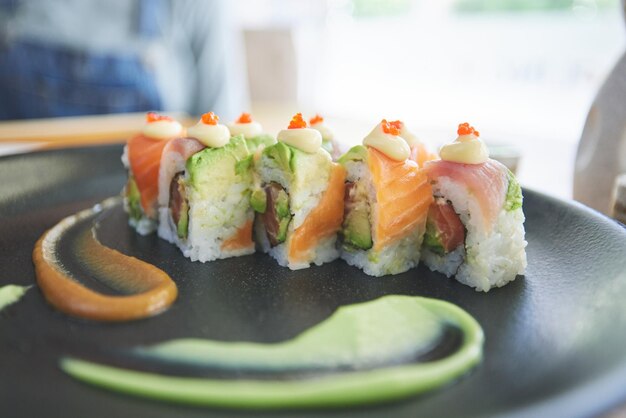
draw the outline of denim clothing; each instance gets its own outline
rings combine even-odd
[[[157,110],[186,112],[194,115],[214,110],[226,121],[244,110],[247,99],[244,67],[230,15],[228,1],[222,0],[0,0],[0,119],[9,119]]]
[[[136,56],[89,53],[84,51],[74,51],[68,48],[24,41],[11,43],[8,47],[0,49],[0,119],[13,119],[133,112],[161,109],[161,101],[153,76]]]

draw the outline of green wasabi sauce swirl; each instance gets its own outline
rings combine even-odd
[[[368,302],[341,307],[327,319],[290,340],[273,344],[226,342],[198,339],[173,340],[152,346],[135,348],[135,352],[152,359],[225,369],[268,371],[310,370],[328,372],[314,377],[283,380],[257,379],[230,379],[178,377],[123,369],[67,357],[61,361],[61,367],[65,372],[82,381],[115,391],[143,397],[184,404],[240,408],[278,408],[342,406],[371,403],[401,398],[437,388],[464,374],[481,360],[484,337],[479,323],[461,308],[444,301],[420,297],[390,295]],[[425,362],[409,362],[419,355],[433,349],[449,326],[455,327],[461,331],[462,341],[458,349],[443,359]],[[348,368],[355,371],[332,371],[339,368]]]
[[[6,307],[19,301],[31,286],[22,286],[10,284],[0,287],[0,311]]]

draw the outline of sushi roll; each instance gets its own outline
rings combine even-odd
[[[219,118],[211,112],[204,115],[196,125],[188,129],[188,137],[174,140],[167,145],[163,153],[159,183],[159,236],[177,245],[187,258],[203,262],[253,253],[255,249],[252,234],[254,215],[250,205],[250,196],[252,188],[252,156],[242,135],[231,137],[228,127],[218,123]]]
[[[318,114],[315,117],[311,118],[309,123],[311,128],[319,131],[322,136],[322,146],[325,150],[329,152],[333,160],[337,160],[340,156],[340,150],[333,131],[331,130],[325,122],[323,117]]]
[[[129,216],[129,223],[139,234],[146,235],[156,230],[158,217],[157,206],[158,188],[160,163],[163,150],[169,141],[182,135],[184,130],[181,124],[167,116],[162,116],[150,111],[146,116],[147,122],[142,131],[128,140],[121,160],[128,171],[128,179],[123,192],[124,198],[124,208]]]
[[[263,132],[262,125],[258,122],[253,120],[249,113],[242,113],[237,120],[227,125],[232,136],[242,135],[245,139],[249,150],[254,155],[257,151],[261,151],[265,147],[276,143],[275,138]]]
[[[389,122],[396,125],[400,131],[400,136],[408,143],[410,150],[410,159],[416,162],[419,167],[423,167],[426,161],[429,161],[437,158],[436,154],[430,152],[425,144],[411,131],[407,128],[406,124],[400,121]]]
[[[526,265],[524,219],[521,188],[515,177],[504,165],[490,158],[486,147],[479,137],[479,132],[467,123],[458,126],[458,137],[453,143],[444,145],[440,151],[441,160],[426,162],[425,169],[433,187],[434,201],[429,210],[426,232],[422,254],[423,261],[431,269],[442,273],[449,277],[454,275],[458,281],[485,293],[494,287],[501,287],[524,273]]]
[[[342,248],[341,257],[349,264],[360,268],[369,275],[376,276],[402,273],[417,265],[420,260],[420,250],[425,230],[428,210],[433,199],[431,187],[426,175],[410,157],[411,150],[408,145],[400,136],[400,130],[397,125],[382,120],[363,141],[363,145],[355,146],[338,160],[347,170],[344,219],[340,233]]]
[[[260,180],[259,188],[252,194],[251,203],[259,215],[255,226],[255,237],[261,250],[270,254],[280,265],[288,267],[293,270],[309,267],[312,263],[320,265],[338,258],[339,252],[336,246],[337,233],[342,224],[345,171],[341,165],[332,162],[331,156],[322,146],[322,137],[319,131],[309,128],[299,112],[292,119],[288,128],[279,132],[277,144],[264,148],[257,167]]]

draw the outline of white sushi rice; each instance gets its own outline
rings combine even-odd
[[[157,223],[155,220],[147,218],[144,214],[139,220],[137,220],[129,217],[129,220],[128,224],[136,230],[136,232],[143,236],[149,235],[150,234],[157,230]],[[128,203],[126,198],[124,198],[124,206],[126,211],[128,212],[127,207]]]
[[[254,245],[245,248],[234,250],[223,249],[222,244],[229,238],[235,235],[240,228],[253,219],[253,213],[249,205],[249,184],[243,183],[233,183],[228,187],[228,191],[219,198],[209,199],[203,199],[190,187],[186,187],[189,205],[189,214],[188,235],[186,240],[181,240],[174,234],[177,244],[185,256],[194,261],[204,262],[241,255],[252,254],[254,250]],[[170,226],[174,226],[170,219]]]
[[[190,202],[189,234],[186,243],[180,247],[186,257],[188,257],[193,261],[197,260],[204,262],[216,259],[251,254],[255,252],[254,243],[247,247],[233,250],[223,249],[222,245],[226,239],[235,235],[240,228],[253,219],[253,214],[248,205],[248,198],[245,197],[236,202],[223,201],[219,202]],[[233,193],[242,193],[235,187],[241,185],[232,185]],[[198,217],[204,213],[205,217]]]
[[[177,230],[175,225],[174,225],[169,207],[165,206],[166,207],[158,207],[159,215],[158,236],[163,239],[171,243],[176,244],[180,246],[178,243],[179,239],[177,235]]]
[[[257,242],[260,246],[261,251],[268,253],[276,260],[279,265],[290,268],[292,270],[297,270],[307,268],[314,264],[319,266],[323,264],[337,259],[340,255],[336,245],[337,237],[334,236],[324,240],[311,250],[311,258],[306,262],[295,263],[289,261],[288,257],[289,239],[286,241],[272,248],[266,236],[264,228],[261,221],[261,229],[256,231]]]
[[[363,250],[343,247],[341,251],[341,258],[351,265],[361,268],[366,274],[377,277],[402,273],[418,265],[421,256],[420,251],[424,235],[425,225],[417,225],[414,229],[403,238],[377,251],[372,248],[368,250]],[[351,161],[344,164],[347,171],[347,181],[364,183],[369,191],[370,219],[372,226],[376,224],[378,213],[378,208],[376,202],[376,192],[369,172],[365,163],[361,161]]]
[[[123,149],[123,153],[121,157],[121,161],[124,167],[128,170],[130,166],[129,160],[128,157],[128,147],[126,144]]]
[[[199,261],[204,262],[236,256],[251,254],[255,252],[254,243],[247,247],[238,249],[223,249],[222,245],[249,221],[253,220],[254,215],[249,203],[249,199],[251,184],[251,178],[243,178],[234,174],[221,178],[213,173],[210,167],[202,174],[208,178],[220,178],[213,182],[204,182],[212,185],[211,189],[206,187],[203,194],[190,185],[189,174],[183,164],[178,167],[183,170],[183,181],[185,185],[185,195],[189,204],[188,217],[188,231],[186,239],[179,237],[168,206],[163,204],[159,209],[159,217],[160,221],[158,233],[160,237],[178,246],[186,257],[193,261]],[[171,179],[161,176],[159,186],[161,195],[160,202],[169,202],[169,190]],[[175,174],[177,169],[170,172]]]
[[[360,250],[343,248],[341,254],[341,258],[349,264],[361,268],[367,275],[378,277],[386,275],[392,275],[405,272],[412,268],[417,266],[420,260],[420,248],[422,243],[424,232],[424,228],[416,228],[411,234],[379,251],[372,249],[366,251]]]
[[[527,243],[524,238],[525,234],[523,223],[525,218],[521,207],[510,212],[502,208],[494,224],[486,227],[483,223],[482,211],[478,201],[465,186],[456,183],[448,177],[440,177],[433,187],[433,193],[451,202],[466,230],[465,246],[443,256],[434,253],[427,249],[424,249],[422,258],[426,265],[433,270],[441,272],[449,277],[456,274],[456,280],[485,293],[494,287],[500,287],[515,279],[517,275],[523,275],[527,264],[525,249]]]
[[[339,257],[339,251],[336,247],[336,235],[324,240],[311,250],[311,256],[307,261],[298,263],[290,262],[288,258],[288,251],[293,231],[301,226],[312,210],[319,205],[321,199],[328,186],[333,161],[327,151],[320,149],[315,153],[298,152],[295,173],[287,172],[276,165],[273,160],[263,154],[259,168],[261,183],[265,185],[271,182],[275,182],[281,185],[289,195],[289,205],[292,218],[288,228],[286,241],[272,248],[266,235],[265,229],[259,218],[255,222],[255,239],[261,251],[268,253],[282,266],[295,270],[309,267],[312,264],[320,265],[334,260]]]
[[[426,247],[422,248],[422,260],[430,269],[444,274],[448,278],[456,274],[460,266],[463,262],[465,258],[465,245],[459,245],[456,249],[445,255],[437,254]]]

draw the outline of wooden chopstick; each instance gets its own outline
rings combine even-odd
[[[36,119],[0,122],[0,143],[17,143],[21,142],[36,143],[44,148],[52,148],[74,146],[94,145],[124,142],[128,137],[140,131],[145,123],[145,113],[130,113],[128,114],[120,114]],[[184,113],[176,112],[167,114],[180,121],[184,125],[189,125],[194,122]]]

